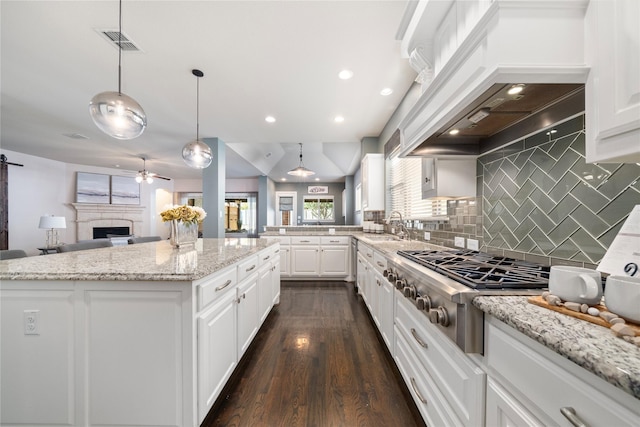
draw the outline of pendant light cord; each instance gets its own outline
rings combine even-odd
[[[121,88],[121,67],[122,45],[121,47],[122,39],[122,0],[119,0],[119,19],[118,42],[118,48],[119,52],[118,63],[118,93],[122,95]]]
[[[199,79],[200,79],[197,75],[197,92],[196,101],[197,105],[196,110],[197,112],[196,117],[197,115],[196,132],[196,140],[199,140]]]

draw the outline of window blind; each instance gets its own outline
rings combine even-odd
[[[399,211],[405,219],[422,219],[446,214],[446,200],[422,199],[422,158],[418,157],[409,157],[399,158],[397,150],[390,154],[385,163],[387,180],[386,187],[386,212]]]

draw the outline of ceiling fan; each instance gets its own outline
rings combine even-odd
[[[143,161],[143,170],[138,171],[135,178],[136,182],[140,183],[144,181],[151,184],[155,178],[167,180],[171,180],[171,178],[160,176],[157,174],[146,170],[146,161],[145,157],[140,157]]]

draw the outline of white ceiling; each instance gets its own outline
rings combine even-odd
[[[201,171],[188,168],[181,159],[182,146],[196,137],[196,79],[190,71],[196,67],[206,74],[200,81],[200,138],[218,137],[227,144],[227,178],[268,176],[277,181],[298,164],[299,144],[303,143],[304,164],[324,182],[338,181],[355,172],[359,164],[361,138],[368,136],[378,136],[416,76],[405,59],[400,58],[400,42],[394,39],[408,1],[123,1],[123,32],[139,46],[143,52],[122,53],[122,92],[140,102],[148,117],[148,127],[142,136],[126,142],[110,138],[97,129],[88,115],[88,101],[99,92],[117,90],[118,50],[95,30],[118,28],[118,1],[4,1],[0,3],[1,25],[1,148],[71,163],[137,170],[142,168],[141,156],[148,157],[147,170],[174,178],[200,178]],[[352,80],[340,80],[337,75],[344,68],[354,71]],[[395,91],[385,98],[379,94],[387,86]],[[82,134],[89,139],[72,139],[64,134]],[[273,125],[264,121],[268,114],[278,119]],[[332,119],[339,114],[346,120],[338,124]]]

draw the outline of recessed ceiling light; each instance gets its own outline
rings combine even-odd
[[[274,123],[276,121],[275,117],[271,116],[267,116],[266,118],[265,116],[265,121],[269,123]]]
[[[320,181],[320,178],[315,178],[315,181]]]
[[[514,95],[518,94],[523,91],[523,90],[525,86],[524,84],[515,84],[517,85],[512,85],[510,89],[506,92],[510,95]]]
[[[387,96],[394,92],[393,91],[393,90],[389,88],[385,88],[379,93],[383,96]]]
[[[342,70],[338,75],[340,79],[347,80],[353,77],[354,73],[350,70],[344,69],[346,70]]]
[[[457,135],[459,133],[459,129],[451,129],[453,130],[449,131],[449,134],[452,135]]]
[[[281,178],[281,181],[286,181],[286,178],[282,177],[284,178]]]
[[[336,116],[334,119],[334,121],[337,123],[341,123],[345,121],[344,117],[340,116]]]

